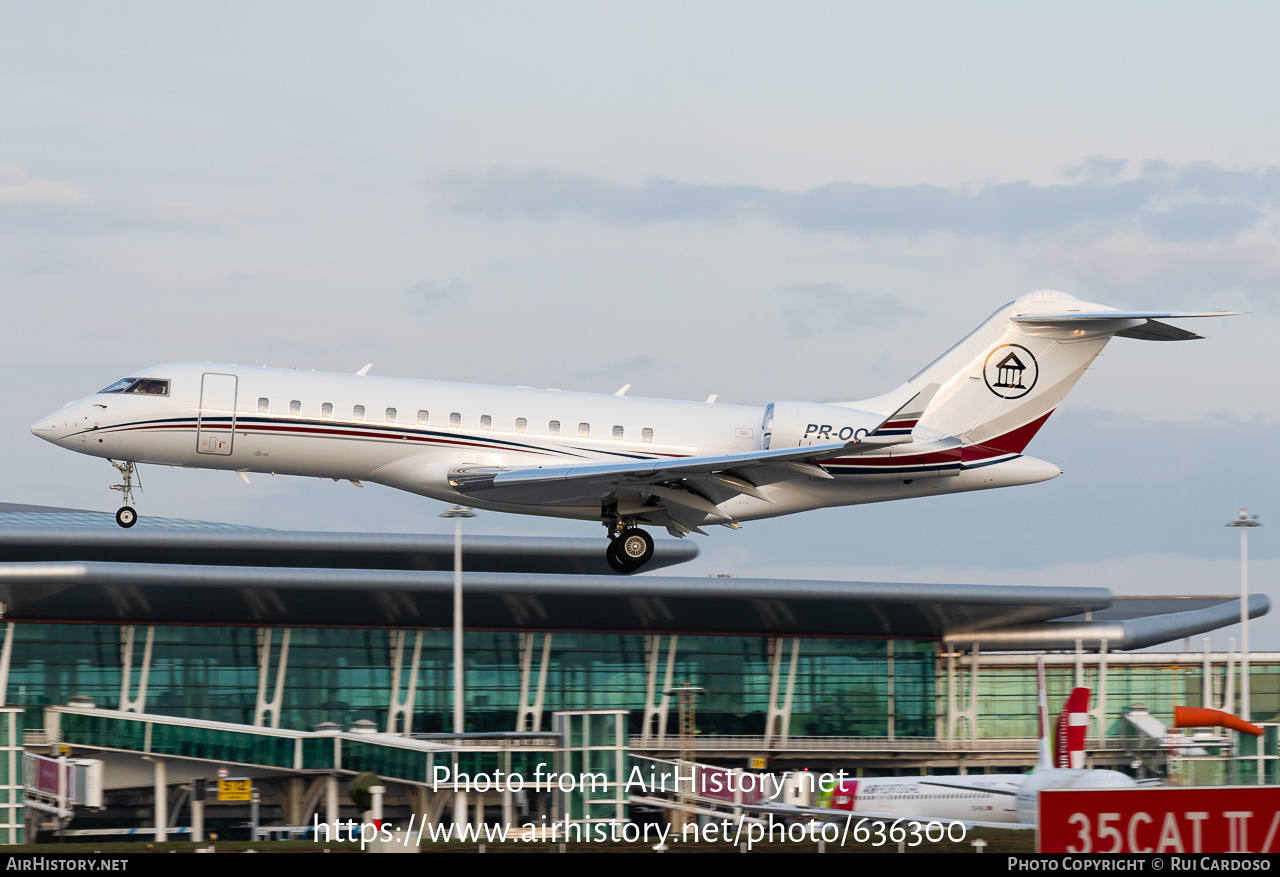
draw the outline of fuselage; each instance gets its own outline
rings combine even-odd
[[[1025,775],[993,775],[989,776],[964,776],[941,778],[966,782],[971,788],[951,788],[926,782],[934,777],[912,777],[847,780],[836,785],[820,804],[840,813],[867,813],[919,819],[1015,823],[1019,821],[1014,797],[1006,792],[1017,789],[1029,777]]]
[[[1014,775],[912,777],[846,780],[836,784],[830,792],[822,795],[818,805],[836,813],[871,814],[878,816],[901,816],[905,818],[1033,825],[1038,824],[1038,794],[1046,789],[1129,788],[1137,785],[1132,778],[1118,771],[1095,769],[1039,768],[1028,774]]]
[[[765,408],[658,399],[203,363],[176,363],[149,368],[41,419],[31,430],[43,439],[85,454],[136,463],[321,477],[376,483],[446,501],[460,498],[449,483],[449,472],[460,467],[553,467],[724,455],[759,450],[768,440],[761,430]],[[1058,475],[1058,467],[996,448],[939,456],[909,445],[823,464],[835,478],[797,477],[760,488],[766,498],[742,495],[724,505],[737,521],[818,508],[1027,483]],[[469,496],[465,504],[504,511],[601,520],[602,506],[495,503]],[[844,406],[851,416],[866,413]]]

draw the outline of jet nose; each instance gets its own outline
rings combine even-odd
[[[35,423],[31,428],[31,432],[38,437],[55,441],[61,432],[59,423],[50,417],[45,417]]]
[[[75,428],[74,413],[75,403],[69,403],[68,405],[52,413],[41,418],[30,428],[33,435],[51,442],[57,443],[73,432]]]

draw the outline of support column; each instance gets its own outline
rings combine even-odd
[[[167,767],[165,759],[154,756],[144,756],[144,760],[152,762],[154,777],[153,785],[154,795],[154,842],[159,843],[167,841]]]
[[[889,639],[887,643],[887,736],[889,740],[894,740],[896,736],[896,692],[895,661],[895,640]]]
[[[974,642],[971,646],[969,679],[968,680],[968,706],[962,709],[959,706],[963,672],[958,672],[955,665],[955,653],[948,653],[948,739],[953,740],[961,739],[958,732],[959,721],[963,719],[967,723],[968,739],[975,739],[977,735],[979,675],[979,643]]]
[[[325,821],[331,825],[335,825],[340,817],[339,784],[339,778],[335,775],[325,777]]]
[[[786,638],[771,638],[770,642],[772,651],[770,691],[764,744],[766,748],[772,748],[775,741],[785,746],[788,738],[800,644],[799,638],[793,638],[789,671],[785,689],[782,693],[782,704],[779,704],[779,689],[781,681],[782,654],[785,648]]]
[[[1095,688],[1096,696],[1094,708],[1091,712],[1093,727],[1094,739],[1100,743],[1105,740],[1108,723],[1108,665],[1109,643],[1107,639],[1103,638],[1100,643],[1098,654],[1098,667]]]
[[[144,713],[149,671],[152,662],[154,627],[147,626],[142,659],[138,674],[137,690],[132,695],[136,626],[129,625],[121,628],[121,686],[118,710],[122,712]]]
[[[271,716],[270,727],[278,729],[280,722],[280,711],[286,674],[288,653],[291,630],[284,629],[275,667],[272,671],[272,643],[274,630],[270,628],[263,628],[258,631],[259,682],[254,719],[254,726],[265,726],[267,713]],[[271,699],[267,701],[267,692],[269,687],[273,689]],[[274,684],[268,685],[271,680]]]
[[[1235,714],[1235,638],[1229,636],[1225,672],[1225,683],[1222,710]]]
[[[541,730],[541,723],[552,638],[551,633],[544,633],[542,655],[536,686],[531,685],[534,642],[537,634],[522,631],[519,635],[519,645],[521,652],[521,678],[516,732],[536,732]],[[529,705],[529,691],[532,686],[535,690],[533,703]]]
[[[1074,687],[1085,687],[1084,657],[1083,640],[1078,638],[1075,641],[1075,660],[1074,664],[1075,674],[1075,678]]]
[[[14,624],[10,622],[5,625],[3,635],[3,645],[0,649],[0,707],[7,706],[7,691],[11,660],[14,632]]]
[[[453,823],[456,827],[455,831],[461,831],[467,823],[468,808],[467,793],[457,788],[453,794]]]
[[[1210,638],[1204,636],[1203,641],[1202,674],[1202,689],[1201,708],[1218,709],[1215,693],[1215,679],[1212,670]]]
[[[191,801],[191,838],[193,842],[204,842],[204,800],[193,797]]]
[[[660,635],[646,635],[647,664],[645,706],[641,738],[641,746],[664,745],[670,697],[666,692],[672,689],[678,641],[678,636],[671,636],[668,649],[664,681],[659,690],[658,685],[658,673],[661,660],[662,639]]]
[[[392,677],[387,725],[387,733],[408,736],[412,734],[413,716],[423,636],[422,630],[415,632],[411,663],[407,672],[407,689],[402,696],[403,654],[407,631],[395,630],[390,634],[390,649],[392,668]]]

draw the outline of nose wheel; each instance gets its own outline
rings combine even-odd
[[[637,571],[652,558],[654,551],[654,541],[646,531],[633,527],[626,527],[612,537],[606,551],[606,559],[612,569],[624,575]]]
[[[135,478],[137,482],[137,488],[141,490],[140,478],[133,462],[127,461],[122,463],[114,460],[109,460],[112,466],[120,472],[123,480],[121,484],[111,485],[111,489],[121,491],[124,505],[116,511],[115,517],[117,524],[123,528],[129,528],[135,525],[139,517],[133,505],[133,490]]]

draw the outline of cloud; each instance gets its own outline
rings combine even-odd
[[[602,364],[596,367],[580,371],[579,376],[585,379],[595,381],[619,381],[623,383],[627,383],[642,375],[650,372],[658,362],[655,358],[647,354],[641,354],[624,360]]]
[[[1280,284],[1280,249],[1273,238],[1259,237],[1235,241],[1165,241],[1144,233],[1120,233],[1081,245],[1049,248],[1040,258],[1046,266],[1079,279],[1093,287],[1135,291],[1161,292],[1165,297],[1183,291],[1199,293],[1226,288],[1274,291]]]
[[[225,222],[202,215],[202,210],[179,204],[114,203],[95,198],[86,190],[70,182],[30,178],[25,169],[15,164],[0,164],[0,234],[27,237],[39,235],[105,235],[173,231],[203,233],[222,233],[228,229]]]
[[[24,169],[15,164],[0,164],[0,210],[10,208],[58,206],[81,203],[90,199],[88,193],[79,186],[66,182],[36,179],[30,179]]]
[[[750,185],[715,185],[654,178],[640,185],[626,185],[605,179],[538,168],[519,170],[495,168],[483,173],[460,173],[438,176],[431,183],[431,198],[454,212],[501,220],[518,218],[547,222],[576,214],[605,224],[626,226],[668,222],[729,223],[756,216],[798,229],[873,238],[888,235],[916,236],[939,233],[983,237],[1012,242],[1043,235],[1073,235],[1096,239],[1124,232],[1143,231],[1159,241],[1204,241],[1232,239],[1260,227],[1280,206],[1280,166],[1230,171],[1205,162],[1180,166],[1151,160],[1126,177],[1128,162],[1096,156],[1063,173],[1065,182],[1043,185],[1026,180],[955,187],[933,185],[881,186],[853,181],[834,181],[801,191],[786,191]]]
[[[414,284],[407,289],[406,293],[415,311],[424,315],[455,305],[465,299],[472,289],[472,284],[456,277],[446,282],[427,280]]]
[[[778,290],[782,317],[792,338],[801,339],[829,332],[847,333],[869,328],[880,329],[889,328],[905,320],[922,315],[920,311],[906,305],[893,295],[876,295],[864,290],[849,291],[834,283],[791,285]]]

